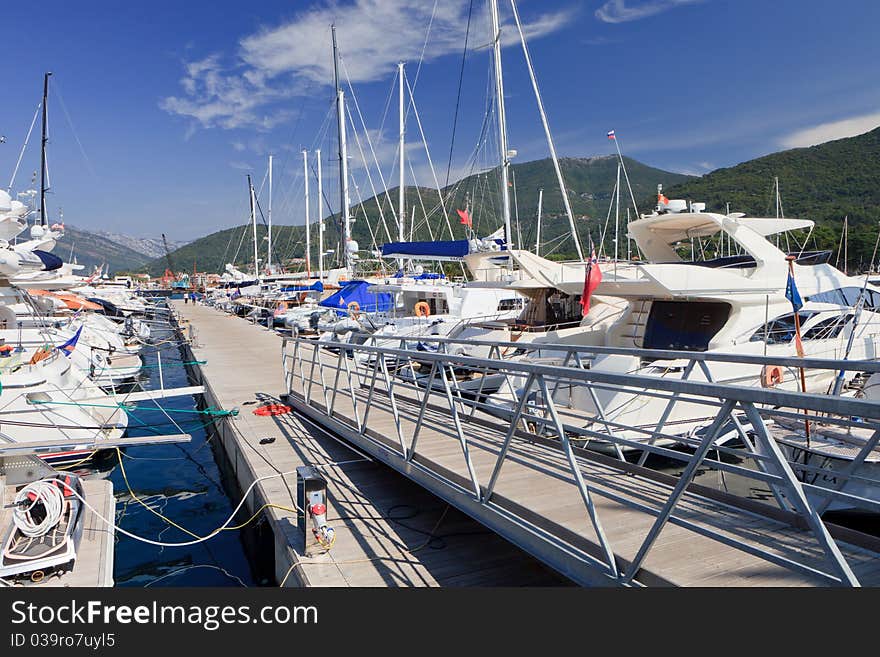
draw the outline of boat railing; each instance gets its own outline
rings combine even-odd
[[[488,357],[468,356],[476,342],[424,337],[434,348],[413,350],[386,344],[331,342],[317,343],[304,337],[284,338],[282,357],[287,394],[309,412],[325,416],[342,431],[381,448],[379,452],[404,468],[423,468],[486,510],[493,506],[494,492],[505,462],[525,458],[516,446],[525,443],[565,457],[570,479],[577,488],[605,556],[580,555],[620,583],[632,583],[664,524],[689,524],[675,513],[685,493],[704,489],[692,483],[697,470],[713,470],[767,491],[767,503],[727,493],[724,500],[808,530],[823,554],[823,566],[782,559],[773,548],[748,546],[719,529],[691,528],[724,543],[801,572],[808,569],[830,583],[858,584],[821,514],[833,502],[878,513],[880,503],[861,492],[864,486],[880,486],[880,481],[866,476],[858,469],[876,449],[880,435],[880,405],[867,400],[759,386],[718,383],[713,378],[710,364],[735,362],[764,366],[874,372],[880,371],[880,363],[575,346],[486,342]],[[596,459],[637,476],[653,477],[645,461],[650,456],[679,462],[683,470],[661,504],[651,511],[657,518],[631,564],[619,570],[603,532],[594,496],[620,501],[606,487],[589,482],[582,471],[584,464]],[[832,485],[818,485],[826,470],[808,463],[793,467],[773,435],[775,418],[812,426],[821,418],[823,424],[845,430],[854,426],[869,432],[847,467],[837,473]],[[466,467],[461,476],[453,476],[443,468],[433,469],[421,458],[419,436],[426,432],[428,411],[445,414],[444,427],[459,443]],[[678,372],[675,377],[590,369],[590,358],[610,353],[667,359]],[[648,425],[627,424],[603,400],[628,392],[633,399],[657,398],[665,403],[663,413]],[[478,478],[470,453],[483,448],[490,433],[498,452],[488,480]],[[670,416],[677,404],[704,409],[705,422],[682,433]],[[381,413],[393,418],[392,434],[371,428],[370,418]],[[538,360],[539,353],[564,354],[551,365]],[[501,357],[506,346],[522,350],[518,359]],[[494,390],[510,393],[506,397],[486,394],[489,380]],[[739,442],[723,444],[718,438],[731,433]],[[594,454],[583,448],[601,445],[605,455]],[[516,521],[529,524],[527,509]],[[576,395],[593,403],[572,404]]]

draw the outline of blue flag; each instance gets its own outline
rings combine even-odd
[[[61,345],[57,346],[56,348],[61,351],[68,357],[74,351],[79,338],[83,327],[81,325],[74,335],[71,338]]]
[[[795,283],[794,277],[791,272],[789,272],[785,292],[785,297],[791,302],[794,312],[798,312],[804,305]]]

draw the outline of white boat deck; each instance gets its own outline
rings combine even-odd
[[[37,583],[24,580],[16,585],[28,587],[112,587],[114,583],[113,576],[115,537],[115,527],[110,527],[92,511],[86,507],[84,519],[85,524],[74,567],[70,571],[58,576],[50,576]],[[115,501],[112,482],[106,479],[89,480],[85,479],[83,485],[85,499],[107,519],[115,520]],[[0,475],[0,499],[3,507],[14,498],[16,487],[7,486]],[[0,509],[0,527],[3,533],[12,521],[12,509]]]

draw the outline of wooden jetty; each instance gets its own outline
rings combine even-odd
[[[206,306],[172,302],[184,335],[194,337],[189,356],[207,363],[192,370],[205,387],[206,404],[227,410],[239,409],[238,416],[223,418],[217,425],[222,443],[241,491],[247,490],[257,478],[270,476],[256,485],[246,501],[249,514],[263,509],[274,538],[274,572],[276,581],[287,586],[408,586],[556,585],[568,582],[549,568],[414,483],[296,414],[261,416],[252,413],[261,402],[278,402],[284,383],[281,359],[281,338],[274,332]],[[307,557],[304,536],[296,522],[296,467],[304,465],[316,466],[328,481],[328,521],[337,534],[331,551]]]
[[[509,429],[511,423],[486,414],[443,392],[419,392],[383,377],[382,368],[369,364],[358,369],[354,362],[304,339],[291,340],[293,356],[288,356],[290,394],[286,398],[301,413],[422,485],[579,583],[732,587],[757,586],[812,586],[854,582],[868,586],[880,585],[880,540],[818,521],[817,516],[805,515],[693,484],[687,485],[678,497],[679,478],[584,450],[573,450],[571,460],[558,440]],[[402,352],[365,347],[345,348],[356,357],[397,358]],[[455,356],[420,354],[416,357],[436,363],[439,371],[453,363]],[[771,481],[793,484],[784,464],[776,461],[780,474]],[[749,395],[772,394],[731,389],[747,407]],[[723,387],[705,384],[708,395],[723,393]],[[522,372],[544,372],[523,364]],[[603,375],[580,371],[584,379]],[[545,418],[558,412],[545,407]],[[491,494],[485,483],[495,482]],[[735,400],[727,400],[727,413]]]

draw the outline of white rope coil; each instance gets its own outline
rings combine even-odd
[[[62,491],[55,485],[54,481],[42,480],[27,485],[19,491],[14,500],[16,507],[13,512],[13,522],[17,529],[27,537],[36,538],[44,535],[57,525],[60,520],[64,506],[64,497]],[[40,505],[45,511],[45,515],[40,522],[34,518],[33,511]]]

